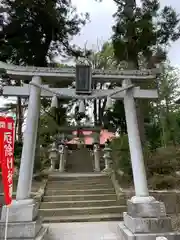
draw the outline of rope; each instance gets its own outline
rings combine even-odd
[[[93,95],[89,96],[90,95],[85,95],[83,96],[79,95],[71,96],[67,94],[60,93],[56,91],[41,85],[33,82],[30,82],[30,85],[32,85],[41,89],[48,92],[53,93],[51,94],[55,95],[60,98],[65,98],[78,99],[82,100],[84,99],[88,100],[95,99],[100,99],[105,98],[112,97],[119,93],[129,89],[134,88],[134,85],[132,84],[128,86],[120,88],[119,88],[116,90],[115,90],[110,94],[96,95],[97,96]]]

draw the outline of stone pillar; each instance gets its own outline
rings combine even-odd
[[[20,169],[19,176],[17,191],[16,201],[14,200],[9,208],[8,221],[8,228],[7,239],[35,239],[37,238],[44,239],[47,232],[46,228],[42,227],[41,219],[37,218],[39,205],[34,200],[30,198],[30,194],[31,188],[30,184],[32,180],[32,172],[34,161],[37,130],[39,117],[40,107],[40,89],[32,85],[30,87],[30,94],[29,98],[28,111],[26,125],[26,129],[24,133],[24,142],[22,152]],[[1,215],[0,228],[0,235],[3,240],[4,236],[5,223],[6,219],[7,207],[3,206]],[[33,77],[32,82],[39,84],[41,84],[41,77]]]
[[[100,172],[100,148],[99,144],[95,143],[93,147],[94,155],[94,171],[96,172]]]
[[[126,91],[124,99],[124,104],[126,119],[128,135],[129,144],[131,160],[132,164],[133,175],[135,191],[136,197],[148,197],[149,195],[146,176],[145,168],[141,143],[138,127],[135,102],[133,95],[133,89],[126,90]],[[132,84],[130,80],[124,80],[123,83],[123,87],[125,87],[131,84]]]
[[[59,172],[64,172],[64,148],[65,148],[64,144],[60,144],[58,149],[59,153]]]
[[[66,163],[67,165],[68,151],[68,147],[69,146],[65,145],[64,150],[64,170],[66,170],[66,165],[67,167]]]
[[[164,203],[155,200],[154,197],[149,196],[146,176],[142,150],[137,121],[135,102],[134,100],[133,93],[134,90],[132,88],[125,91],[124,103],[126,119],[128,134],[130,153],[132,165],[134,185],[135,189],[135,196],[127,201],[127,211],[123,217],[124,221],[119,224],[119,229],[120,239],[124,240],[128,239],[129,240],[155,240],[159,237],[167,237],[168,240],[176,239],[177,234],[172,231],[171,219],[166,215],[166,211]],[[131,80],[123,80],[123,88],[131,84]]]
[[[31,190],[29,186],[32,180],[33,170],[34,161],[36,144],[38,123],[40,111],[40,95],[41,91],[40,88],[34,87],[36,86],[31,85],[29,101],[28,107],[28,111],[26,123],[26,128],[24,134],[24,140],[21,158],[21,162],[19,175],[17,191],[16,199],[18,200],[29,199]],[[32,82],[36,83],[37,84],[41,84],[41,78],[39,77],[33,77]]]

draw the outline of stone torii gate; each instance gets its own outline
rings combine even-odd
[[[0,68],[5,69],[8,76],[15,80],[27,80],[31,81],[29,85],[24,85],[21,87],[15,87],[7,86],[3,87],[3,96],[14,96],[29,97],[28,112],[22,153],[16,200],[9,210],[9,221],[13,223],[13,236],[14,238],[19,236],[18,228],[21,227],[21,237],[27,238],[26,232],[23,228],[25,222],[27,227],[34,229],[36,225],[41,226],[36,218],[37,214],[37,204],[30,197],[34,160],[38,123],[40,108],[40,97],[46,97],[51,98],[55,95],[60,98],[75,99],[99,99],[104,98],[123,99],[124,103],[128,134],[129,143],[133,174],[135,192],[135,196],[128,200],[128,211],[124,215],[124,222],[119,224],[121,239],[143,239],[149,237],[153,240],[158,236],[166,236],[169,240],[174,238],[176,234],[171,232],[171,221],[166,215],[164,204],[157,201],[153,197],[149,195],[144,163],[141,143],[138,129],[135,102],[135,98],[148,99],[155,99],[158,97],[157,90],[147,90],[136,87],[132,84],[142,81],[153,81],[157,76],[157,69],[153,70],[135,71],[131,70],[123,71],[110,71],[92,70],[87,66],[77,66],[76,69],[59,69],[28,67],[23,67],[10,65],[0,62]],[[122,87],[108,90],[92,90],[92,81],[99,82],[115,82],[122,83]],[[76,89],[64,88],[51,88],[46,85],[41,85],[60,81],[66,81],[70,83],[76,79]],[[5,223],[6,207],[3,207],[1,221]],[[31,238],[34,239],[37,234],[37,231],[31,231]],[[41,235],[45,234],[46,230],[41,227]]]

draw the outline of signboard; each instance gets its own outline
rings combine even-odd
[[[91,67],[87,65],[76,65],[76,93],[79,94],[90,94],[92,91],[92,76]]]
[[[2,117],[1,115],[0,120],[0,164],[2,171],[2,181],[4,189],[4,195],[5,203],[6,205],[10,205],[12,201],[13,185],[13,172],[14,152],[14,122],[13,118],[9,117]]]

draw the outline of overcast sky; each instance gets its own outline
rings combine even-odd
[[[86,42],[89,47],[91,47],[97,44],[97,39],[98,39],[102,42],[108,40],[111,36],[112,32],[111,28],[113,24],[113,19],[112,15],[116,10],[116,6],[113,1],[114,0],[104,0],[100,3],[95,1],[96,0],[72,0],[73,3],[77,8],[79,12],[89,12],[90,16],[91,22],[86,25],[82,30],[80,35],[75,37],[74,39],[74,43],[78,45],[83,47]],[[175,42],[170,49],[169,53],[169,57],[172,64],[172,65],[180,67],[180,40],[176,42]],[[162,6],[171,4],[172,7],[176,9],[177,13],[179,13],[180,15],[180,0],[160,0]],[[137,3],[141,1],[137,0]]]

